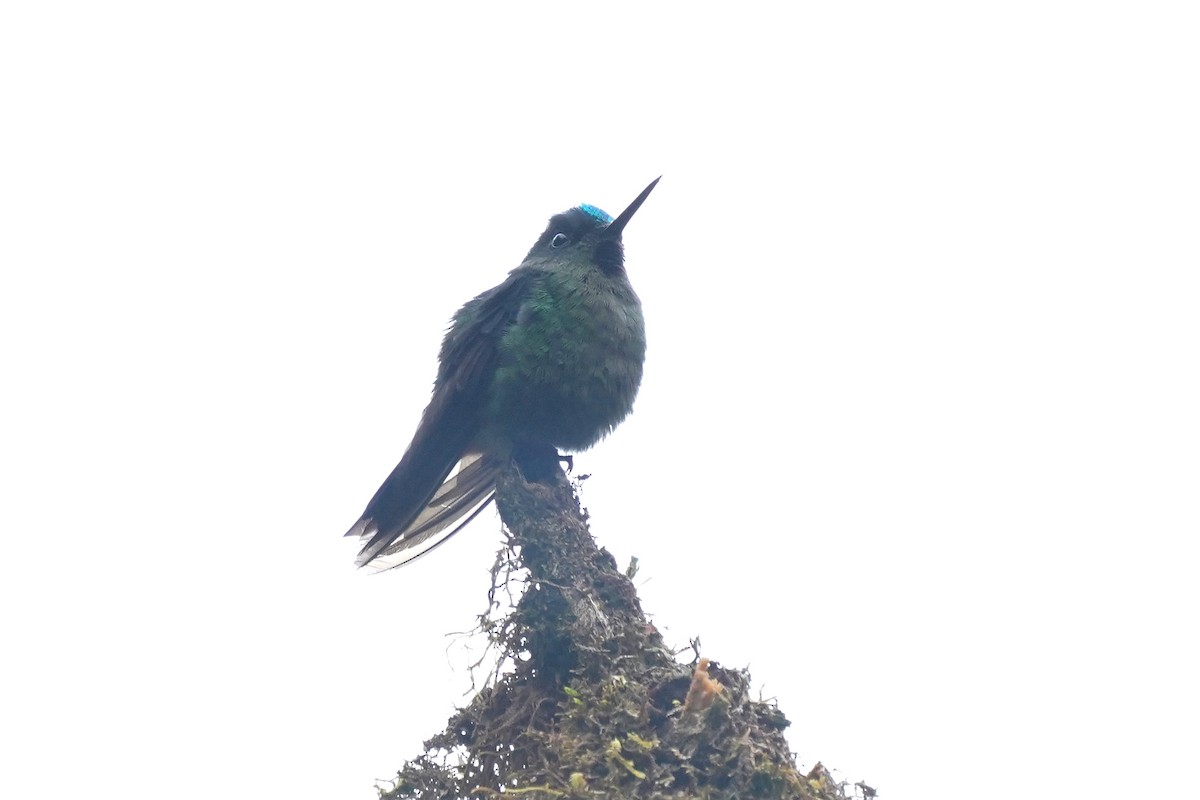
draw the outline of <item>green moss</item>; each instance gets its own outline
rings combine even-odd
[[[500,478],[497,501],[511,539],[498,558],[489,600],[523,580],[523,591],[515,606],[481,618],[481,628],[512,668],[492,681],[450,720],[446,729],[426,742],[426,753],[406,763],[382,798],[463,799],[507,795],[531,798],[701,798],[719,800],[760,798],[840,800],[844,795],[820,765],[807,776],[800,775],[782,732],[789,722],[779,708],[750,698],[748,673],[710,663],[708,672],[721,686],[707,709],[692,712],[683,706],[696,665],[680,663],[642,613],[633,585],[606,552],[596,548],[571,485],[559,474],[550,485],[525,483],[514,468]]]

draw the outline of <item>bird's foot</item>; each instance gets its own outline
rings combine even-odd
[[[512,457],[516,463],[525,479],[530,482],[545,482],[556,473],[561,471],[559,465],[563,458],[555,448],[542,445],[534,445],[522,444],[514,447]]]
[[[569,454],[557,453],[558,463],[565,465],[565,470],[567,473],[571,473],[574,466],[573,455]]]

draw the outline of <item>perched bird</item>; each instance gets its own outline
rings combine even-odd
[[[553,217],[522,263],[502,283],[467,302],[454,316],[442,343],[432,397],[406,452],[347,534],[363,542],[356,564],[382,570],[400,566],[432,550],[462,528],[493,499],[496,475],[513,458],[527,475],[558,463],[558,449],[586,450],[614,429],[630,412],[641,381],[646,344],[641,304],[626,275],[621,232],[658,182],[657,178],[615,219],[592,205],[581,205]]]

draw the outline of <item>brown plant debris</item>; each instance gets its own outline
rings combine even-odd
[[[525,798],[630,798],[720,800],[760,798],[844,800],[845,794],[821,766],[801,775],[782,732],[790,723],[776,706],[750,698],[748,672],[724,667],[706,658],[682,665],[643,614],[634,586],[609,553],[596,547],[572,486],[560,470],[540,483],[527,483],[516,468],[509,468],[497,483],[497,504],[510,538],[494,569],[491,606],[479,623],[505,664],[441,732],[425,742],[426,752],[405,764],[380,797],[462,800],[512,795]],[[503,610],[495,595],[500,590],[521,592],[514,606]]]
[[[721,684],[708,674],[709,659],[701,657],[695,667],[690,685],[686,695],[683,707],[684,713],[703,711],[711,706],[715,697],[723,688]]]

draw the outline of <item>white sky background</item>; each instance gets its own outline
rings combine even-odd
[[[706,655],[751,673],[794,723],[788,737],[804,765],[820,760],[889,797],[1122,796],[1152,775],[1164,786],[1194,783],[1197,714],[1198,349],[1198,27],[1183,3],[804,4],[782,13],[593,4],[414,12],[401,3],[7,4],[0,13],[0,335],[3,347],[0,796],[58,797],[85,787],[93,797],[369,798],[466,697],[469,655],[446,634],[467,629],[486,604],[487,572],[501,537],[493,513],[420,564],[378,577],[354,570],[354,545],[340,538],[401,454],[429,395],[439,338],[452,311],[515,267],[552,214],[584,201],[617,213],[657,174],[665,177],[626,232],[627,267],[646,307],[651,350],[636,413],[614,436],[577,460],[597,537],[623,563],[638,555],[642,601],[673,644],[699,635]]]

